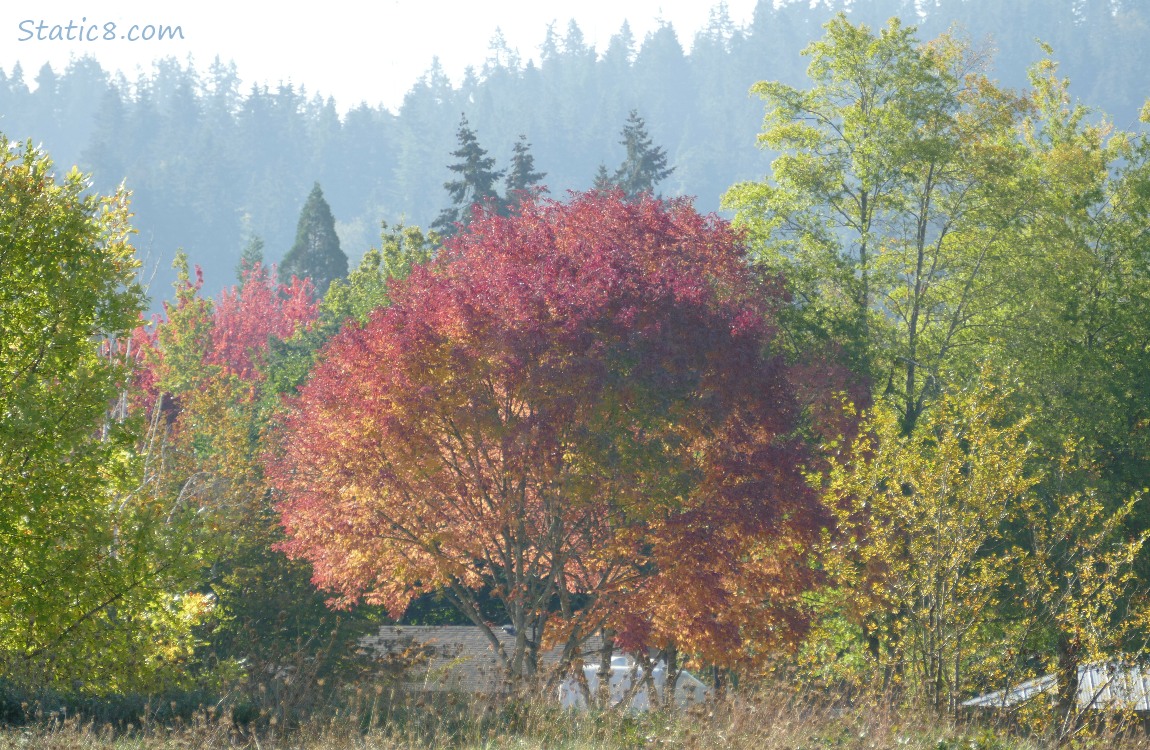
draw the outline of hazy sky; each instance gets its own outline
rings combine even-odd
[[[256,80],[274,85],[285,80],[334,97],[342,111],[362,101],[397,108],[406,92],[437,55],[448,74],[458,83],[466,65],[481,66],[497,28],[524,59],[536,57],[550,22],[562,38],[572,17],[599,51],[627,19],[638,42],[662,20],[673,24],[684,47],[688,47],[696,31],[709,20],[711,0],[584,0],[577,2],[542,0],[390,0],[354,3],[347,0],[321,0],[280,7],[214,0],[176,3],[108,0],[5,0],[0,11],[0,67],[9,72],[18,59],[30,86],[45,61],[60,72],[72,57],[94,55],[106,69],[120,69],[132,80],[138,68],[149,69],[154,58],[172,56],[184,60],[191,54],[199,71],[205,71],[215,55],[235,61],[246,85]],[[751,21],[755,0],[727,0],[728,13],[737,25]],[[161,27],[179,27],[184,39],[159,39]]]

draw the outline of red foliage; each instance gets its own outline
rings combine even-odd
[[[266,456],[268,477],[281,494],[287,553],[313,562],[316,583],[336,593],[341,605],[364,599],[401,614],[414,595],[441,588],[478,623],[472,591],[485,587],[505,603],[516,626],[547,620],[559,633],[615,625],[628,646],[674,644],[723,664],[786,639],[803,626],[794,599],[811,581],[803,554],[825,518],[801,474],[805,445],[794,436],[802,410],[787,365],[772,352],[774,306],[782,303],[779,286],[758,282],[746,267],[738,235],[720,218],[700,216],[686,201],[624,200],[619,193],[574,195],[568,204],[530,199],[510,219],[482,213],[434,261],[391,289],[392,306],[376,312],[365,327],[349,326],[330,342],[279,431],[280,445]]]
[[[314,297],[310,280],[293,278],[290,286],[278,284],[274,274],[258,264],[245,273],[244,285],[223,292],[215,305],[213,326],[206,361],[248,380],[257,379],[256,360],[267,348],[270,337],[287,339],[301,326],[310,326],[317,318],[318,304]]]
[[[143,365],[137,369],[137,384],[151,403],[160,391],[175,393],[195,386],[196,382],[205,377],[236,377],[253,383],[263,378],[257,366],[272,337],[287,338],[301,327],[308,327],[317,319],[318,305],[309,281],[294,279],[290,286],[279,284],[273,272],[257,264],[246,272],[243,285],[223,292],[216,304],[198,295],[204,280],[197,265],[195,282],[187,278],[178,290],[175,306],[165,302],[165,316],[154,318],[150,326],[141,325],[133,333],[130,346],[133,354]]]

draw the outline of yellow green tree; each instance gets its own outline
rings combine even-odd
[[[190,630],[207,604],[189,588],[188,514],[178,499],[154,492],[160,468],[152,432],[129,412],[125,391],[130,372],[125,342],[142,309],[143,295],[137,280],[126,191],[100,196],[76,169],[61,175],[47,155],[30,144],[14,145],[0,135],[0,678],[29,688],[52,687],[99,693],[154,687],[175,677],[191,649]]]
[[[419,226],[400,224],[392,225],[384,221],[381,225],[380,247],[368,249],[358,265],[345,279],[336,279],[321,304],[320,317],[325,339],[349,319],[365,324],[372,311],[390,304],[387,289],[389,281],[406,279],[414,266],[430,261],[441,239],[433,230],[425,234]],[[320,341],[315,341],[313,348],[319,348]]]
[[[1026,467],[1035,451],[1024,435],[1025,423],[1008,421],[1007,391],[985,382],[944,394],[909,435],[904,434],[897,408],[882,400],[865,416],[862,431],[841,457],[833,458],[823,488],[824,501],[836,518],[835,530],[826,532],[821,558],[833,587],[831,602],[853,622],[866,648],[869,664],[883,675],[883,686],[943,710],[954,711],[968,688],[993,666],[995,649],[988,643],[990,627],[1000,614],[1004,590],[1018,557],[1010,530],[1039,476]]]
[[[199,639],[189,671],[202,683],[222,686],[240,701],[284,719],[299,717],[325,695],[316,685],[354,652],[348,642],[358,635],[347,616],[331,612],[310,582],[311,570],[272,549],[282,534],[258,460],[268,430],[274,429],[280,404],[272,374],[284,375],[274,347],[306,340],[316,326],[318,307],[310,281],[277,282],[275,271],[255,262],[244,271],[242,282],[212,299],[201,296],[202,273],[190,269],[185,255],[177,254],[175,299],[153,325],[136,328],[137,381],[142,392],[135,406],[150,415],[162,440],[166,476],[157,491],[193,509],[199,521],[196,539],[197,584],[210,595],[213,607],[196,632]]]
[[[1050,470],[1050,492],[1034,492],[1027,498],[1019,535],[1019,561],[1014,579],[1014,620],[1004,652],[1015,656],[1015,664],[1031,666],[1002,673],[999,688],[1042,673],[1056,677],[1047,700],[1016,708],[1022,720],[1043,727],[1063,742],[1085,728],[1099,696],[1080,693],[1080,669],[1088,666],[1110,672],[1110,679],[1120,679],[1122,671],[1144,662],[1150,651],[1150,589],[1138,575],[1136,564],[1150,531],[1131,532],[1128,527],[1143,495],[1137,493],[1116,508],[1094,489],[1078,487],[1080,475],[1091,467],[1074,466],[1079,446],[1068,445],[1066,455]],[[1122,706],[1106,706],[1120,711]]]
[[[1045,58],[1030,71],[1032,111],[1023,121],[1019,136],[1029,156],[1020,173],[1029,196],[1023,219],[1009,233],[1014,270],[1009,282],[1013,293],[1001,307],[994,333],[997,342],[989,354],[1000,361],[1010,359],[1024,384],[1022,408],[1036,415],[1033,432],[1048,454],[1057,456],[1066,440],[1079,441],[1078,452],[1089,457],[1096,476],[1093,480],[1112,511],[1145,485],[1150,463],[1150,381],[1145,377],[1150,361],[1145,332],[1150,324],[1150,142],[1145,131],[1124,131],[1069,96],[1068,84],[1053,61]],[[1129,522],[1140,528],[1150,527],[1145,511],[1137,508]],[[1143,113],[1143,122],[1150,122],[1150,106]]]
[[[1026,106],[1025,100],[996,86],[985,73],[986,62],[971,47],[948,33],[924,44],[895,18],[877,33],[840,15],[826,25],[826,36],[805,48],[812,87],[806,90],[764,80],[751,89],[767,102],[760,145],[778,151],[769,180],[736,184],[724,196],[724,207],[736,210],[736,224],[745,228],[760,267],[783,276],[795,300],[784,320],[796,349],[840,345],[858,373],[870,379],[876,391],[895,397],[904,431],[909,432],[940,385],[941,372],[953,366],[953,353],[986,337],[985,321],[1011,291],[1000,280],[1011,254],[1004,233],[1018,217],[1026,198],[1012,175],[1024,156],[1015,127]]]
[[[870,385],[877,404],[851,458],[827,480],[843,534],[829,539],[827,564],[841,585],[864,593],[832,602],[853,616],[822,621],[825,634],[849,621],[866,647],[862,661],[883,667],[887,682],[941,707],[1029,672],[1020,665],[1044,664],[1059,675],[1061,721],[1070,715],[1077,669],[1089,660],[1136,646],[1141,619],[1135,595],[1147,578],[1140,533],[1150,525],[1140,505],[1128,502],[1146,476],[1150,417],[1149,355],[1144,333],[1150,323],[1150,143],[1144,134],[1122,132],[1072,100],[1051,59],[1033,66],[1027,92],[1006,92],[987,78],[986,59],[949,33],[924,43],[895,19],[877,32],[838,16],[804,53],[811,58],[809,91],[767,81],[753,88],[768,104],[759,143],[778,152],[769,180],[735,185],[725,197],[764,271],[782,277],[794,299],[781,318],[794,350],[838,346]],[[1002,457],[970,455],[964,482],[980,476],[1003,492],[964,497],[944,450],[976,451],[977,442],[943,440],[981,413],[958,396],[985,371],[1013,372],[1012,391],[978,407],[996,415],[983,438],[1001,442]],[[1051,548],[1058,529],[1077,543]],[[827,640],[815,640],[807,653],[827,655]],[[1093,589],[1080,583],[1093,570]],[[1001,662],[980,657],[1003,653]]]
[[[1050,699],[1003,705],[1026,723],[1067,737],[1081,728],[1086,710],[1077,693],[1079,668],[1090,664],[1132,665],[1149,655],[1150,609],[1134,563],[1149,534],[1127,530],[1140,496],[1136,494],[1116,508],[1082,480],[1096,473],[1073,442],[1052,458],[1029,435],[1034,420],[1014,417],[1014,386],[1004,387],[986,371],[967,386],[945,390],[908,436],[902,430],[897,409],[881,399],[864,417],[859,435],[837,452],[821,482],[824,501],[836,524],[825,532],[820,557],[829,587],[818,600],[821,616],[806,650],[807,668],[860,685],[880,686],[892,695],[954,714],[964,699],[992,691],[1005,691],[1027,679],[1054,674]],[[837,640],[841,653],[834,653],[829,644]]]

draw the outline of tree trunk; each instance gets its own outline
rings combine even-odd
[[[1079,680],[1079,664],[1078,645],[1070,640],[1064,635],[1060,634],[1057,645],[1057,714],[1059,718],[1058,744],[1062,745],[1069,741],[1078,729],[1080,718],[1078,704]]]
[[[605,628],[602,632],[602,638],[603,642],[600,654],[600,661],[597,674],[598,678],[598,684],[596,701],[601,710],[610,707],[610,682],[612,672],[611,668],[614,649],[614,630]]]
[[[665,673],[665,681],[663,690],[662,701],[663,708],[669,710],[675,707],[676,684],[681,670],[678,658],[677,648],[671,644],[664,651]]]
[[[716,665],[712,667],[712,681],[714,694],[717,699],[722,699],[725,695],[726,680],[722,670]]]

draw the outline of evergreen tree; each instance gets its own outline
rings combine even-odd
[[[317,295],[322,296],[334,279],[344,277],[348,272],[348,260],[341,248],[335,229],[335,222],[329,206],[323,196],[322,190],[317,181],[304,205],[299,218],[295,242],[279,267],[279,275],[282,283],[289,283],[292,277],[309,278],[315,286]]]
[[[444,209],[432,225],[432,229],[445,236],[453,234],[457,224],[465,226],[470,222],[470,210],[473,205],[489,203],[500,204],[495,187],[504,172],[494,170],[495,159],[488,156],[486,150],[481,147],[475,133],[470,127],[466,115],[462,115],[457,134],[459,148],[451,154],[460,160],[449,166],[450,170],[459,175],[458,179],[447,181],[444,185],[451,199],[451,206]]]
[[[611,175],[604,164],[600,163],[593,182],[592,189],[597,192],[604,192],[612,190],[618,187]]]
[[[546,192],[546,187],[540,185],[540,181],[545,177],[547,173],[535,171],[534,158],[530,151],[530,145],[527,141],[525,135],[521,134],[514,145],[511,166],[505,179],[506,198],[503,204],[505,213],[512,207],[518,205],[523,195],[535,192]]]
[[[238,282],[242,286],[248,273],[258,265],[262,267],[265,263],[263,251],[264,249],[264,241],[258,235],[252,234],[242,252],[240,260],[236,270]]]
[[[675,168],[667,168],[667,156],[663,149],[654,145],[646,130],[644,120],[639,116],[637,111],[633,109],[621,134],[624,139],[620,142],[626,149],[626,159],[613,176],[613,182],[631,198],[643,193],[653,193],[656,184],[671,174]]]

